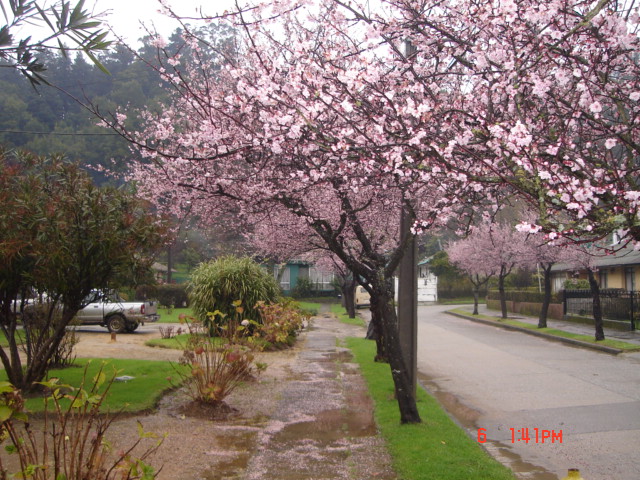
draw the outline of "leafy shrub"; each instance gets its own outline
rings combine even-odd
[[[158,285],[155,289],[155,297],[160,305],[166,307],[181,307],[189,305],[187,290],[185,284],[166,284],[162,285]]]
[[[158,473],[144,461],[159,448],[165,438],[144,432],[142,425],[138,422],[139,437],[130,448],[121,449],[110,461],[112,450],[105,436],[114,418],[100,413],[100,409],[116,374],[108,380],[102,368],[85,391],[86,381],[77,389],[69,385],[58,385],[55,379],[40,384],[51,391],[45,403],[45,415],[42,434],[34,431],[24,410],[24,401],[19,391],[7,382],[0,382],[0,444],[9,441],[2,447],[7,453],[17,455],[21,471],[9,477],[0,455],[0,478],[28,478],[36,480],[51,480],[55,479],[76,480],[92,479],[96,480],[135,479],[152,480]],[[143,451],[140,457],[132,457],[131,452],[146,438],[156,438],[150,447]],[[62,407],[61,399],[69,399],[68,407]]]
[[[240,301],[243,306],[243,315],[245,319],[252,320],[259,323],[260,319],[256,306],[260,301],[269,303],[277,301],[280,296],[280,289],[275,279],[259,265],[248,257],[225,256],[213,261],[202,263],[193,271],[188,287],[190,304],[196,318],[205,323],[213,334],[230,319],[235,318],[237,306],[233,303]],[[219,315],[207,315],[211,312],[219,312]]]
[[[534,290],[505,290],[505,297],[506,301],[537,303],[543,303],[544,293],[536,289]],[[499,300],[500,298],[498,290],[489,290],[487,294],[487,300]],[[557,292],[552,294],[551,301],[553,303],[562,303],[561,293]]]
[[[258,338],[262,340],[263,349],[266,345],[271,348],[279,348],[292,345],[294,341],[298,331],[302,329],[304,320],[308,320],[310,315],[298,307],[292,301],[283,301],[275,304],[258,303],[258,307],[262,323],[257,328],[253,338]]]
[[[148,284],[146,285],[141,285],[136,288],[135,293],[135,301],[144,301],[157,298],[157,291],[158,285],[152,285]]]
[[[564,283],[564,290],[590,290],[590,285],[588,279],[567,279]]]
[[[188,367],[188,373],[178,372],[185,384],[192,399],[199,402],[210,404],[220,404],[241,382],[251,378],[255,372],[262,370],[254,365],[254,356],[252,351],[247,347],[239,345],[227,345],[219,346],[213,337],[194,334],[189,337],[180,363]]]
[[[315,287],[313,283],[310,279],[306,278],[298,278],[296,286],[292,289],[291,294],[292,297],[297,299],[304,298],[308,298],[312,297],[315,291]]]

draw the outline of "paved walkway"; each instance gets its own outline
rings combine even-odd
[[[313,480],[326,479],[372,479],[391,480],[397,477],[390,467],[391,461],[383,441],[378,435],[372,412],[373,405],[357,365],[351,363],[351,353],[340,345],[342,339],[348,336],[363,336],[364,328],[340,324],[333,316],[320,314],[313,322],[302,342],[301,350],[290,366],[290,374],[274,412],[266,426],[259,434],[243,479]]]
[[[547,322],[549,328],[554,328],[568,332],[593,336],[595,332],[594,324],[585,324],[567,321],[553,319],[549,318]],[[605,338],[621,340],[626,342],[640,344],[640,330],[630,331],[623,331],[605,327],[604,330],[605,334]],[[523,316],[525,315],[509,313],[509,318],[520,321],[537,325],[538,321],[538,317]],[[496,310],[488,310],[485,305],[479,305],[479,314],[499,317],[502,314]],[[465,306],[461,308],[467,308],[472,311],[473,306]]]

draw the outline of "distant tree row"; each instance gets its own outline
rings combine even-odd
[[[132,155],[126,142],[112,131],[99,127],[97,118],[81,104],[90,104],[105,114],[121,111],[125,114],[137,109],[161,111],[165,102],[166,90],[155,66],[159,64],[158,53],[181,51],[184,61],[188,61],[193,52],[192,46],[187,46],[183,37],[176,31],[159,50],[149,37],[142,39],[142,46],[136,51],[120,44],[96,56],[109,74],[105,74],[98,66],[91,63],[79,52],[73,58],[45,51],[38,54],[38,59],[47,69],[39,73],[50,85],[42,83],[34,88],[16,68],[0,68],[0,140],[0,144],[9,149],[21,148],[41,155],[62,153],[70,159],[95,167],[103,166],[120,172],[124,171]],[[217,48],[213,38],[220,42],[232,36],[229,31],[221,32],[211,27],[204,37],[209,39],[210,49]],[[197,54],[213,56],[212,50],[200,49]],[[134,115],[128,115],[130,128],[136,128]]]

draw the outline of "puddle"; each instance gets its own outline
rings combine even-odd
[[[376,427],[372,421],[368,422],[363,422],[363,418],[348,410],[342,409],[334,409],[321,412],[315,415],[315,419],[311,421],[300,422],[288,425],[273,438],[278,442],[285,443],[295,443],[301,439],[312,438],[315,442],[326,445],[336,442],[345,437],[359,437],[372,436],[376,435]]]
[[[442,390],[438,384],[425,374],[419,373],[418,380],[456,422],[468,432],[478,432],[478,421],[483,413],[466,405],[457,397],[449,392]],[[525,461],[521,456],[514,452],[509,445],[489,439],[482,446],[497,460],[508,467],[522,480],[558,480],[558,476],[542,467]],[[472,433],[470,437],[475,438]]]

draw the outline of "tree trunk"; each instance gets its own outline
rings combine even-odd
[[[341,290],[343,297],[343,306],[344,306],[349,318],[356,318],[355,297],[355,290],[357,286],[357,282],[353,276],[349,276],[348,278],[345,278],[341,285]]]
[[[505,287],[504,282],[505,284],[506,273],[504,269],[505,268],[501,268],[501,272],[498,279],[498,286],[501,308],[501,314],[503,319],[507,319],[508,315],[506,301]]]
[[[374,359],[374,362],[389,363],[385,347],[384,337],[382,332],[380,308],[374,294],[370,299],[370,304],[371,320],[368,326],[366,338],[376,341],[376,355]]]
[[[171,284],[172,282],[173,257],[172,254],[172,244],[167,247],[167,284]]]
[[[547,321],[549,306],[551,302],[551,268],[553,264],[552,263],[543,265],[544,281],[544,292],[542,304],[539,316],[538,328],[547,328]]]
[[[588,268],[588,277],[592,295],[593,299],[593,313],[595,324],[595,340],[597,341],[604,340],[605,338],[603,327],[603,321],[601,305],[600,298],[600,289],[594,274],[592,270]]]
[[[379,308],[381,315],[381,324],[386,352],[388,357],[395,389],[395,395],[398,402],[402,424],[413,423],[420,423],[421,419],[417,408],[413,385],[403,358],[398,331],[398,324],[393,293],[392,279],[385,279],[385,285],[378,288],[372,284],[374,292],[378,294]]]
[[[473,311],[472,315],[478,315],[479,313],[478,309],[479,299],[479,286],[474,284],[473,283],[474,287],[473,290],[474,304]]]

